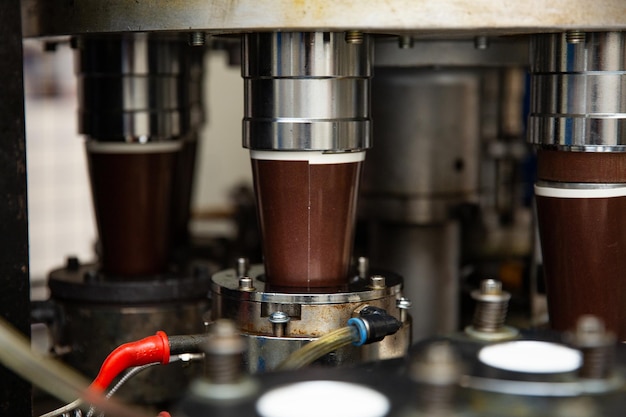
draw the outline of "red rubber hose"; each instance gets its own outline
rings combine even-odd
[[[168,337],[163,331],[158,331],[156,335],[147,337],[138,341],[126,343],[118,347],[110,353],[103,363],[97,376],[89,388],[99,391],[105,390],[118,375],[125,370],[131,367],[144,365],[157,362],[164,364],[168,364],[170,357],[170,351]]]

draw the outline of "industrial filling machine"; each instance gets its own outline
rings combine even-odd
[[[626,220],[620,220],[626,206],[626,4],[621,0],[492,1],[435,1],[141,0],[4,0],[0,6],[0,107],[2,218],[2,290],[0,346],[0,415],[91,416],[339,416],[619,416],[626,405]],[[99,239],[93,263],[71,258],[48,274],[49,301],[30,303],[22,42],[26,39],[72,46],[77,87],[78,132],[82,134]],[[228,256],[216,256],[190,227],[199,142],[208,147],[220,138],[201,138],[207,106],[205,56],[226,50],[241,71],[244,97],[241,152],[249,154],[255,211],[239,225],[258,236],[261,249],[229,243]],[[30,322],[39,319],[49,324],[53,348],[44,358],[29,351]],[[46,413],[33,405],[33,384],[60,408]],[[535,300],[545,297],[548,310],[542,311]]]

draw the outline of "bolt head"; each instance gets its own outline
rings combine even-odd
[[[489,45],[489,39],[485,36],[477,36],[474,40],[474,44],[476,49],[480,50],[484,50],[488,49]]]
[[[290,321],[290,319],[289,315],[284,312],[280,311],[278,311],[270,314],[269,319],[270,322],[274,324],[281,324],[286,323]]]
[[[501,294],[502,292],[502,283],[493,279],[486,279],[480,282],[480,289],[481,293],[486,295],[489,294],[494,294],[492,295]]]
[[[412,305],[412,303],[410,299],[403,297],[396,301],[396,304],[397,308],[402,309],[409,309]]]
[[[244,276],[248,273],[249,269],[249,259],[244,257],[241,257],[237,259],[237,272],[239,276]]]
[[[382,289],[386,287],[386,280],[384,276],[380,275],[372,275],[370,278],[370,287],[373,289]]]
[[[606,346],[610,346],[616,342],[616,337],[613,333],[606,330],[605,325],[602,319],[593,315],[583,315],[578,320],[576,324],[576,328],[574,332],[568,334],[567,337],[573,344],[581,348],[588,348]]]
[[[247,276],[243,276],[239,278],[239,283],[238,281],[240,291],[252,291],[255,289],[253,285],[253,279]]]

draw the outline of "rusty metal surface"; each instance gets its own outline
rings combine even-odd
[[[351,287],[359,287],[359,291],[330,294],[296,294],[265,292],[264,282],[260,280],[264,272],[262,265],[254,265],[249,272],[255,287],[255,291],[241,291],[237,289],[238,278],[235,270],[226,270],[215,274],[213,278],[212,319],[226,318],[234,320],[242,333],[247,339],[249,347],[246,357],[246,363],[249,371],[257,373],[272,369],[290,353],[296,350],[305,343],[346,325],[349,319],[358,315],[358,311],[366,305],[382,308],[395,317],[400,319],[401,313],[396,301],[401,295],[402,280],[392,274],[387,274],[387,287],[382,289],[367,289],[357,284],[351,284]],[[352,364],[365,361],[400,357],[406,352],[411,342],[411,321],[410,316],[399,332],[386,338],[380,342],[358,348],[350,346],[339,350],[322,362],[332,365],[343,364]],[[274,327],[268,316],[275,311],[282,311],[289,315],[291,319],[285,325],[282,338],[274,335]]]
[[[216,32],[287,29],[300,30],[324,29],[329,30],[357,29],[371,32],[394,33],[500,34],[507,34],[563,30],[570,29],[608,30],[626,27],[626,3],[621,0],[603,0],[592,2],[585,0],[553,0],[549,2],[542,0],[470,0],[372,0],[365,2],[357,0],[332,1],[273,0],[137,0],[22,0],[23,32],[28,36],[80,34],[98,32],[187,30],[205,30]]]

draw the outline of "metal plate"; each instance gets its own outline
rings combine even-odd
[[[386,286],[381,289],[369,289],[367,282],[362,280],[357,280],[349,283],[348,291],[344,292],[324,293],[300,293],[266,292],[264,279],[264,267],[260,265],[255,265],[251,267],[248,275],[253,279],[254,291],[241,291],[238,287],[238,277],[235,269],[229,269],[218,272],[212,278],[212,291],[220,296],[234,300],[270,303],[290,303],[308,305],[318,305],[352,303],[357,303],[375,300],[397,295],[401,292],[402,280],[399,276],[388,271],[374,271],[386,277]]]
[[[547,3],[543,0],[470,0],[372,0],[365,2],[358,0],[331,1],[323,0],[307,1],[295,0],[119,0],[22,0],[23,27],[25,36],[43,36],[80,34],[100,32],[157,31],[171,30],[176,31],[205,30],[218,33],[285,29],[296,30],[332,30],[357,29],[370,32],[393,33],[478,35],[491,34],[508,34],[575,29],[598,30],[602,31],[626,27],[626,3],[622,0],[603,0],[592,2],[585,0],[554,0]]]

